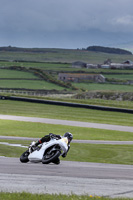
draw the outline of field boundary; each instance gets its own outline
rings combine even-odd
[[[73,107],[84,108],[97,110],[108,111],[118,112],[127,113],[133,114],[133,109],[127,109],[112,107],[100,106],[92,105],[84,104],[74,103],[64,102],[58,101],[46,100],[31,98],[20,97],[10,96],[0,96],[0,99],[5,100],[23,101],[28,102],[36,103],[49,104],[53,105],[66,106]]]

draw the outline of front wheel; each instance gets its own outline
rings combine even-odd
[[[54,151],[50,152],[52,153],[48,152],[45,154],[44,155],[42,159],[42,163],[45,164],[50,164],[48,163],[53,162],[60,156],[61,152],[58,150]]]
[[[20,161],[23,163],[27,163],[29,161],[28,157],[30,153],[29,152],[28,150],[22,154],[20,158]]]

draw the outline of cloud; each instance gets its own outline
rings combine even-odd
[[[11,31],[14,27],[17,31],[26,31],[30,30],[47,31],[68,30],[85,30],[94,28],[98,28],[101,30],[109,30],[114,25],[119,25],[118,28],[124,25],[131,26],[132,16],[131,14],[132,12],[133,1],[129,0],[77,0],[47,0],[49,1],[41,0],[22,0],[24,1],[18,0],[0,0],[2,6],[0,10],[1,12],[0,16],[1,16],[0,24],[1,28],[11,29]]]
[[[116,21],[114,23],[117,25],[128,26],[130,26],[128,27],[133,26],[133,15],[128,15],[120,17],[113,21]]]
[[[92,30],[97,30],[97,32],[104,32],[108,33],[111,32],[116,33],[121,32],[125,33],[126,32],[133,32],[133,14],[132,10],[133,6],[133,0],[22,0],[0,0],[1,7],[0,8],[0,38],[4,41],[8,40],[14,42],[16,37],[16,40],[24,39],[26,40],[35,40],[35,38],[40,37],[41,40],[45,41],[51,37],[56,40],[54,35],[58,36],[59,34],[62,39],[67,35],[70,38],[70,35],[74,33],[78,35],[78,38],[80,38],[78,34],[83,32],[92,33]]]

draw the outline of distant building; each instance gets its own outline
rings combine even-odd
[[[85,81],[88,82],[86,81],[99,82],[105,82],[105,77],[103,75],[99,74],[93,74],[77,73],[59,73],[58,75],[58,79],[65,82],[81,82]]]
[[[111,69],[121,69],[125,66],[123,64],[119,63],[111,63],[110,66]]]
[[[110,67],[110,65],[106,64],[100,65],[100,67],[104,69],[109,69]]]
[[[72,63],[72,67],[77,68],[86,68],[87,66],[88,65],[84,62],[80,61],[77,61]]]
[[[97,69],[98,67],[98,65],[96,64],[91,64],[87,63],[86,68]]]
[[[133,62],[131,60],[127,60],[122,63],[124,64],[128,64],[133,65]]]
[[[124,61],[123,63],[111,63],[110,66],[111,69],[133,69],[133,62],[129,60],[126,60],[128,61]]]

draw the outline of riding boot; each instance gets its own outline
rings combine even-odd
[[[60,165],[60,159],[58,157],[57,159],[53,161],[53,163],[58,165],[59,163]]]

